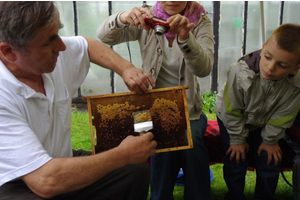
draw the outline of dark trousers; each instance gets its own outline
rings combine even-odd
[[[125,167],[115,170],[91,185],[85,188],[72,192],[56,196],[57,197],[51,198],[54,200],[118,200],[145,200],[147,199],[150,180],[150,169],[148,163],[140,163],[142,164],[130,165],[126,165]],[[0,200],[23,200],[27,199],[34,200],[39,200],[43,199],[32,192],[22,180],[10,182],[5,184],[0,187]],[[82,152],[77,152],[75,156],[86,155],[86,153]]]
[[[249,136],[246,140],[249,145],[250,151],[255,153],[256,182],[254,200],[270,200],[275,198],[273,197],[277,186],[279,174],[281,169],[281,162],[275,167],[273,158],[270,165],[267,165],[268,156],[266,151],[262,151],[260,157],[258,157],[257,152],[259,147],[262,142],[261,133],[261,129],[257,129],[249,132]],[[232,200],[245,200],[246,198],[244,194],[245,180],[245,176],[247,171],[248,163],[248,154],[246,154],[246,158],[245,162],[242,161],[238,164],[236,164],[235,156],[232,161],[229,160],[229,156],[224,156],[223,162],[224,164],[223,168],[223,172],[224,178],[228,188],[228,192],[226,195],[225,199]],[[218,122],[220,130],[220,134],[222,141],[225,153],[226,153],[230,146],[230,139],[227,130],[220,119],[218,119]]]
[[[208,152],[203,140],[207,125],[207,118],[203,112],[199,120],[190,120],[193,143],[194,147],[191,149],[176,151],[155,154],[151,158],[151,200],[173,200],[173,190],[180,167],[182,167],[184,172],[184,200],[207,200],[211,199],[210,176],[209,165]]]
[[[284,139],[287,144],[292,148],[296,155],[295,156],[293,160],[294,161],[293,168],[293,174],[292,178],[293,184],[293,199],[295,200],[299,200],[300,198],[300,145],[299,141],[294,138],[290,137],[289,135],[285,134]],[[299,133],[298,131],[297,133]]]

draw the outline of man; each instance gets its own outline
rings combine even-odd
[[[124,139],[118,147],[96,155],[82,156],[76,151],[72,152],[70,136],[71,114],[71,103],[72,97],[86,77],[91,62],[113,70],[121,76],[129,89],[138,93],[146,92],[149,85],[154,86],[154,82],[150,75],[139,69],[123,59],[106,46],[94,39],[81,37],[58,37],[58,32],[61,27],[58,10],[53,2],[0,2],[0,144],[0,199],[41,199],[45,198],[62,199],[147,199],[150,175],[149,166],[144,162],[155,153],[156,142],[152,140],[154,134],[148,133],[139,137],[130,136]]]

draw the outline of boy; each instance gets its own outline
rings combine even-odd
[[[244,193],[245,179],[248,163],[246,154],[251,148],[257,153],[255,156],[255,165],[257,178],[254,199],[272,199],[277,185],[281,164],[282,152],[277,142],[283,137],[286,128],[288,128],[292,125],[300,106],[300,73],[297,72],[300,66],[300,26],[293,24],[284,24],[274,30],[262,49],[245,56],[232,65],[228,73],[228,77],[227,81],[218,94],[216,102],[216,111],[221,137],[225,151],[223,173],[228,189],[225,199],[235,200],[236,199],[241,200],[246,199]]]

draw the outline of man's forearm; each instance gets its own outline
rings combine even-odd
[[[121,76],[123,71],[124,70],[128,68],[134,67],[134,65],[124,59],[110,48],[96,39],[85,37],[88,43],[88,51],[90,59],[91,62],[111,70],[115,72]]]
[[[125,156],[115,148],[110,150],[103,153],[98,154],[94,155],[70,158],[59,158],[53,159],[38,169],[21,178],[24,180],[24,181],[33,192],[42,197],[47,198],[60,194],[76,190],[87,186],[98,180],[112,171],[121,167],[125,166],[126,162],[126,156]]]

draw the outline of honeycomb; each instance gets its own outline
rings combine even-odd
[[[96,140],[95,151],[96,153],[110,149],[119,145],[122,140],[129,135],[139,136],[139,133],[134,132],[134,123],[140,121],[147,121],[152,120],[153,124],[153,128],[151,131],[154,135],[154,140],[158,142],[157,149],[162,149],[167,148],[178,147],[187,145],[186,137],[187,123],[188,116],[187,115],[184,101],[187,101],[182,94],[182,88],[177,89],[173,89],[167,90],[156,90],[150,91],[144,94],[137,94],[132,92],[107,95],[102,95],[93,97],[89,97],[92,123],[96,130]],[[140,112],[136,115],[132,114],[136,112]],[[146,110],[149,112],[144,112]]]

